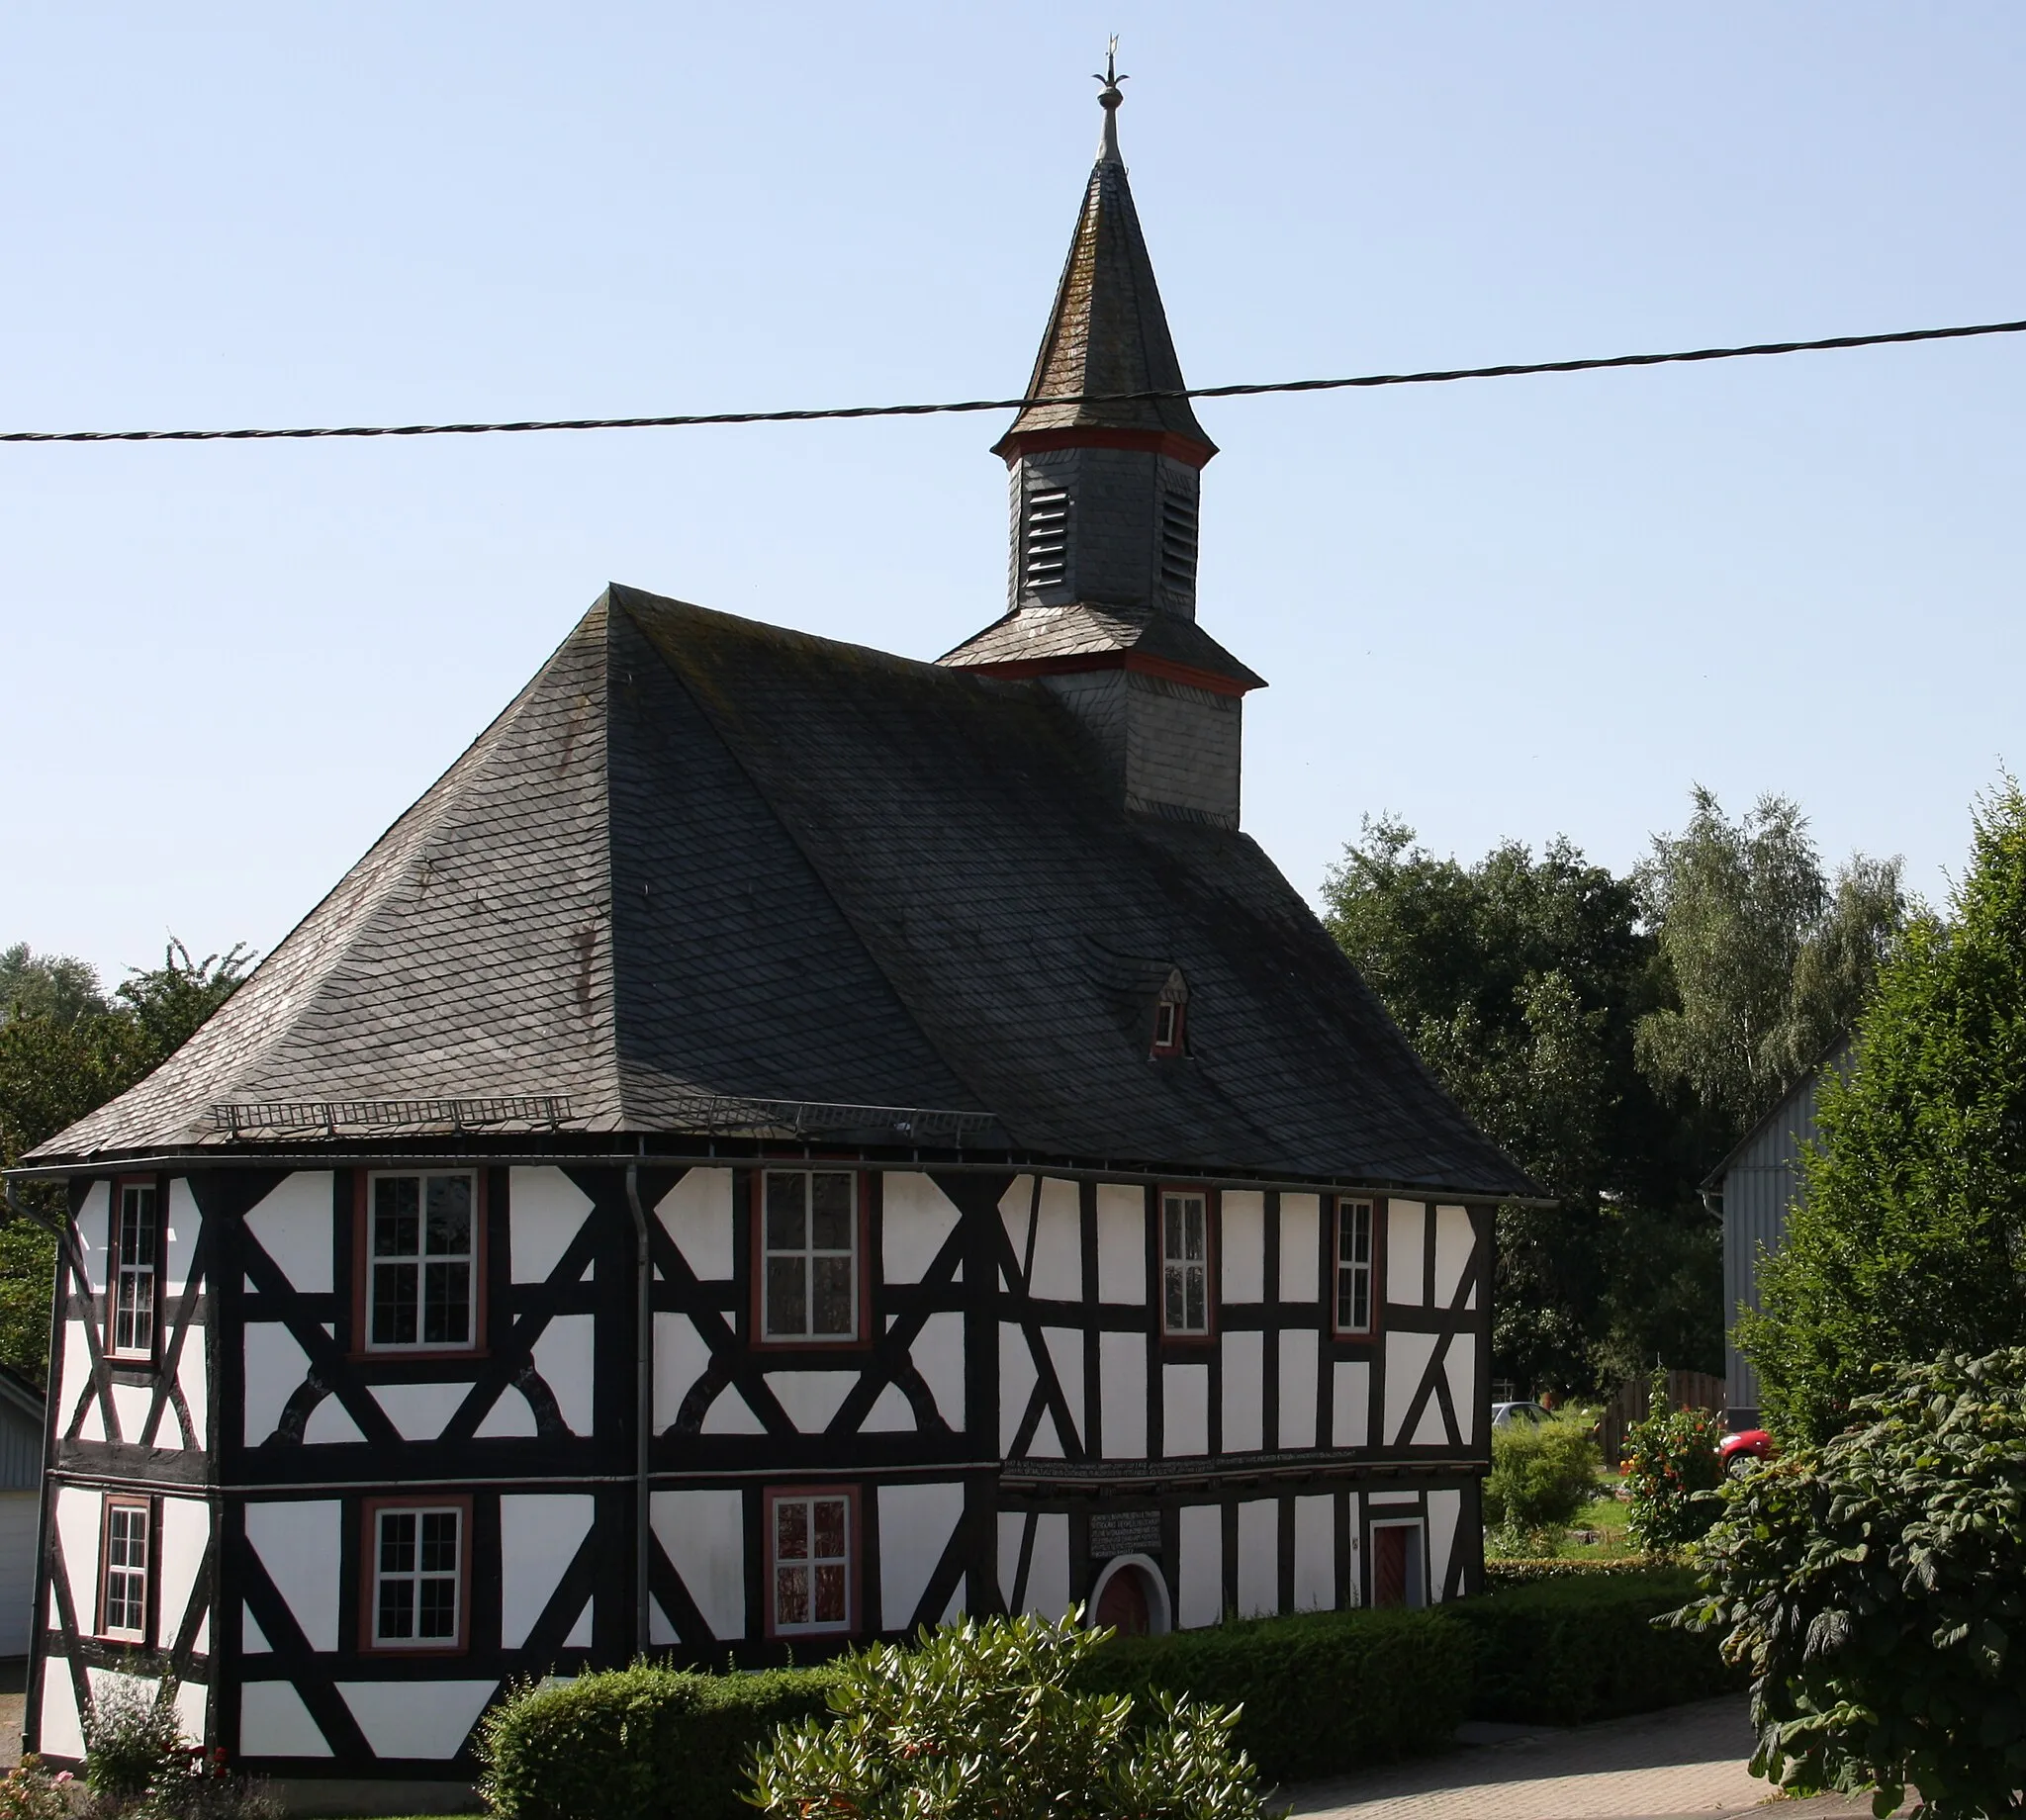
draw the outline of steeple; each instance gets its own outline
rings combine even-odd
[[[1239,813],[1241,697],[1262,682],[1196,625],[1200,471],[1217,451],[1182,396],[1183,380],[1119,147],[1117,122],[1124,79],[1109,53],[1099,95],[1104,121],[1100,146],[1026,396],[1031,400],[993,449],[1010,469],[1011,539],[1008,611],[1004,617],[942,658],[943,664],[1042,679],[1099,741],[1128,809],[1236,826]]]

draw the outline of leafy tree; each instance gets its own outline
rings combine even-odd
[[[1740,1324],[1740,1341],[1759,1367],[1768,1416],[1785,1438],[1824,1438],[1841,1424],[1852,1402],[1870,1388],[1874,1362],[1987,1352],[2026,1335],[2026,797],[2010,778],[1977,805],[1972,866],[1951,897],[1952,919],[1918,916],[1886,965],[1857,1031],[1854,1065],[1844,1077],[1825,1079],[1819,1110],[1820,1142],[1804,1160],[1805,1193],[1792,1214],[1785,1244],[1760,1267],[1761,1312]]]
[[[1914,1784],[1923,1814],[1942,1820],[2020,1812],[2026,1800],[2026,1684],[2021,1677],[2021,1619],[2026,1610],[2026,1348],[2012,1347],[1900,1368],[1850,1407],[1848,1425],[1818,1449],[1806,1444],[1738,1481],[1700,1552],[1706,1599],[1676,1616],[1691,1628],[1725,1628],[1724,1656],[1752,1670],[1752,1715],[1760,1737],[1752,1770],[1793,1791],[1878,1789],[1875,1812],[1891,1812]]]
[[[11,1166],[21,1155],[127,1089],[168,1056],[236,989],[251,964],[243,946],[197,960],[172,938],[159,967],[134,971],[108,1002],[89,966],[73,958],[32,955],[24,945],[0,952],[0,992],[8,1009],[0,1021],[0,1162]],[[0,1225],[0,1359],[38,1383],[46,1373],[55,1246],[46,1231],[25,1220]],[[21,1193],[47,1213],[60,1211],[60,1195],[31,1187]]]
[[[1057,1622],[1036,1616],[970,1620],[922,1633],[916,1647],[879,1646],[845,1657],[829,1700],[834,1717],[783,1728],[756,1765],[753,1803],[762,1813],[789,1820],[816,1814],[855,1815],[864,1820],[910,1820],[931,1815],[982,1820],[1259,1820],[1265,1812],[1252,1765],[1229,1740],[1237,1713],[1159,1695],[1153,1713],[1137,1711],[1131,1695],[1077,1691],[1070,1685],[1076,1666],[1112,1632],[1084,1629],[1075,1610]]]

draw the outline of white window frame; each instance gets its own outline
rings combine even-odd
[[[372,1646],[373,1650],[456,1650],[462,1647],[465,1612],[465,1571],[468,1511],[459,1503],[388,1503],[374,1507],[371,1535],[372,1573],[370,1599]],[[387,1636],[382,1629],[382,1588],[390,1582],[406,1583],[412,1588],[411,1620],[419,1625],[422,1607],[421,1594],[424,1583],[449,1583],[451,1590],[451,1629],[444,1635]],[[445,1514],[454,1520],[453,1567],[425,1569],[422,1564],[422,1519]],[[412,1519],[414,1523],[413,1568],[389,1572],[385,1566],[383,1531],[390,1518]]]
[[[1209,1338],[1213,1331],[1212,1283],[1210,1266],[1211,1236],[1210,1197],[1205,1191],[1178,1189],[1160,1190],[1161,1330],[1167,1336],[1187,1338]],[[1188,1210],[1192,1205],[1200,1216],[1201,1254],[1188,1256]],[[1170,1321],[1169,1285],[1178,1275],[1182,1286],[1182,1322]],[[1189,1286],[1192,1279],[1200,1282],[1201,1323],[1188,1322]],[[1171,1216],[1180,1211],[1180,1252],[1175,1251]]]
[[[152,1505],[147,1500],[109,1498],[105,1502],[103,1528],[105,1558],[101,1586],[102,1613],[101,1634],[110,1640],[144,1644],[148,1639],[148,1611],[153,1541]],[[123,1613],[138,1609],[138,1619],[131,1624],[115,1621],[116,1608]],[[134,1527],[138,1523],[138,1562],[132,1560],[136,1542]],[[126,1518],[124,1536],[115,1532]]]
[[[860,1339],[862,1271],[861,1244],[862,1213],[860,1179],[856,1170],[808,1168],[762,1171],[758,1213],[760,1263],[760,1342],[765,1345],[830,1345],[854,1343]],[[848,1245],[843,1248],[815,1246],[813,1181],[818,1175],[843,1177],[849,1189]],[[816,1299],[814,1281],[817,1260],[841,1258],[849,1259],[849,1326],[843,1331],[814,1329]],[[774,1181],[800,1180],[802,1197],[803,1243],[798,1247],[773,1245],[768,1212]],[[802,1262],[803,1318],[801,1330],[778,1330],[774,1319],[772,1265],[775,1259],[798,1259]]]
[[[162,1237],[160,1186],[152,1181],[123,1181],[115,1184],[108,1251],[108,1293],[107,1355],[113,1359],[150,1362],[155,1356],[155,1342],[159,1321],[159,1262]],[[131,1199],[135,1220],[135,1235],[145,1240],[130,1247],[128,1219]],[[123,1322],[132,1322],[123,1337]]]
[[[853,1521],[854,1499],[844,1490],[831,1491],[798,1491],[777,1495],[769,1501],[769,1611],[774,1635],[848,1634],[853,1628],[856,1580],[853,1555],[858,1542]],[[808,1608],[813,1615],[816,1605],[816,1574],[825,1565],[842,1569],[844,1590],[844,1615],[836,1619],[789,1623],[782,1621],[781,1582],[783,1571],[808,1573]],[[806,1529],[811,1553],[806,1557],[783,1562],[780,1552],[781,1511],[798,1505],[807,1510]],[[841,1555],[815,1555],[815,1504],[836,1503],[843,1509],[844,1539]]]
[[[1378,1202],[1341,1196],[1336,1201],[1333,1234],[1332,1317],[1335,1331],[1341,1336],[1368,1336],[1377,1330],[1377,1281]],[[1346,1227],[1352,1217],[1361,1213],[1364,1220],[1364,1258],[1345,1257]],[[1347,1287],[1354,1314],[1356,1287],[1361,1280],[1364,1292],[1365,1312],[1362,1323],[1344,1319]]]
[[[363,1350],[387,1353],[472,1352],[480,1346],[481,1212],[479,1182],[475,1170],[410,1170],[370,1171],[367,1180],[364,1214]],[[392,1180],[412,1180],[417,1183],[417,1252],[381,1256],[376,1249],[376,1205],[379,1183]],[[466,1335],[461,1341],[425,1338],[427,1267],[461,1262],[467,1267]],[[433,1179],[460,1179],[467,1183],[469,1220],[466,1249],[461,1253],[429,1253],[427,1249],[427,1184]],[[375,1335],[379,1273],[383,1268],[412,1270],[414,1278],[415,1339],[382,1340]]]

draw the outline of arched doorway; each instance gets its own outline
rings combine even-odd
[[[1145,1555],[1122,1555],[1109,1561],[1098,1576],[1089,1600],[1090,1622],[1117,1630],[1122,1635],[1160,1635],[1172,1628],[1171,1608],[1165,1582],[1156,1564]]]

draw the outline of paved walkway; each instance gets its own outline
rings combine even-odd
[[[1749,1813],[1773,1796],[1770,1784],[1749,1774],[1746,1766],[1753,1743],[1742,1694],[1594,1725],[1558,1730],[1466,1726],[1465,1736],[1482,1740],[1444,1756],[1280,1791],[1295,1815],[1322,1820],[1727,1820]],[[1843,1820],[1870,1814],[1869,1801],[1830,1797],[1778,1803],[1777,1820]]]

